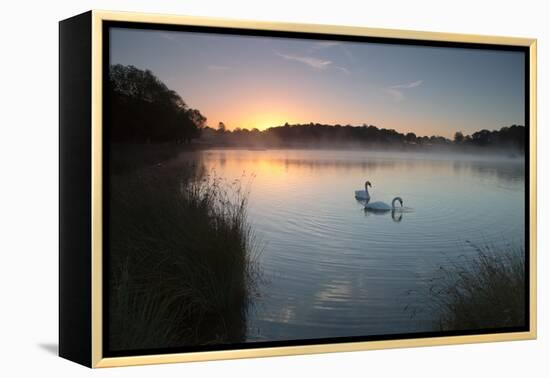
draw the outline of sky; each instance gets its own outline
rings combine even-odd
[[[497,129],[514,124],[524,124],[524,55],[520,52],[497,51],[442,47],[430,47],[356,42],[227,35],[220,34],[112,28],[110,35],[110,63],[128,65],[150,70],[171,89],[177,91],[189,107],[197,109],[207,118],[207,124],[214,128],[223,121],[227,128],[263,129],[284,124],[308,123],[370,125],[423,135],[438,135],[452,137],[457,130],[469,134],[482,129]]]

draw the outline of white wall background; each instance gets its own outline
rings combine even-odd
[[[547,252],[550,240],[544,230],[550,230],[550,222],[544,213],[550,211],[549,197],[550,183],[546,165],[550,160],[549,131],[547,125],[549,115],[550,29],[544,1],[493,1],[463,0],[450,2],[420,0],[406,1],[367,1],[231,0],[166,0],[72,1],[60,2],[12,0],[2,2],[0,77],[0,269],[0,375],[5,377],[86,376],[93,374],[103,377],[122,376],[136,377],[249,376],[274,377],[307,375],[311,376],[432,377],[494,377],[547,376],[550,372],[550,348],[547,304],[549,280]],[[94,372],[54,356],[57,342],[58,155],[58,96],[58,21],[92,8],[307,23],[319,23],[465,33],[535,37],[539,39],[539,98],[538,140],[539,144],[539,339],[534,341],[407,349],[170,365],[109,369]]]

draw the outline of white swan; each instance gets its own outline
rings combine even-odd
[[[356,190],[355,193],[355,198],[358,200],[365,201],[368,203],[370,200],[370,196],[368,190],[368,186],[371,186],[371,182],[367,181],[365,183],[365,190]]]
[[[399,202],[401,207],[403,207],[403,201],[400,197],[396,197],[391,201],[391,206],[384,202],[378,201],[370,203],[370,195],[368,191],[368,187],[371,186],[372,188],[370,181],[365,181],[365,190],[359,190],[355,191],[355,199],[365,202],[365,210],[378,211],[382,212],[389,211],[396,208],[395,203]]]
[[[399,197],[395,197],[392,201],[391,208],[387,203],[380,201],[365,204],[365,209],[368,210],[384,212],[396,209],[395,202],[399,202],[401,207],[403,207],[403,200]]]

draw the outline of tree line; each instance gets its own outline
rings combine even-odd
[[[342,145],[359,147],[364,146],[411,147],[415,146],[464,147],[512,148],[516,150],[525,150],[526,130],[524,126],[514,125],[491,131],[485,129],[475,132],[470,135],[464,135],[461,131],[456,132],[453,139],[440,136],[418,136],[413,132],[401,133],[393,129],[379,128],[373,125],[334,125],[314,123],[304,124],[288,124],[272,127],[262,131],[255,129],[250,130],[237,128],[232,131],[227,130],[223,122],[219,122],[217,129],[205,127],[202,139],[214,144],[229,145],[262,145],[267,147],[320,146],[337,146]]]

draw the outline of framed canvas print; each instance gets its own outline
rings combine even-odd
[[[536,41],[532,39],[389,30],[336,26],[253,22],[176,16],[92,11],[60,22],[60,356],[90,367],[97,367],[525,339],[536,338]]]

